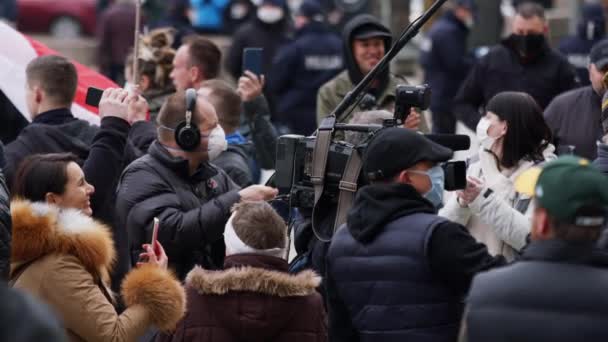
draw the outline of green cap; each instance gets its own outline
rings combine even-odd
[[[602,226],[606,220],[606,213],[602,216],[595,216],[585,215],[579,212],[581,208],[593,205],[608,208],[608,177],[591,165],[588,160],[571,156],[566,156],[547,163],[540,167],[531,168],[518,177],[515,183],[515,187],[518,192],[530,196],[534,196],[541,207],[547,210],[551,216],[559,220],[575,224],[579,226]]]

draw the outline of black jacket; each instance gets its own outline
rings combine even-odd
[[[182,158],[174,157],[156,140],[151,146],[147,155],[137,160],[127,167],[122,176],[118,187],[116,210],[118,226],[128,232],[132,265],[137,262],[144,243],[151,241],[154,216],[160,219],[158,238],[168,255],[170,265],[181,279],[197,264],[208,268],[221,267],[225,253],[222,239],[225,224],[229,217],[231,207],[240,200],[239,188],[223,171],[208,163],[203,163],[195,174],[189,175],[188,161]]]
[[[608,276],[605,252],[596,251],[593,244],[576,244],[558,240],[532,242],[524,251],[521,260],[508,267],[481,274],[475,278],[469,295],[466,322],[467,341],[556,341],[608,341],[608,327],[605,323],[608,318],[608,297],[605,292],[608,285]]]
[[[275,168],[276,146],[276,141],[278,137],[278,133],[270,120],[270,110],[267,102],[263,95],[251,101],[243,103],[243,121],[239,130],[242,135],[253,143],[255,159],[259,167],[264,169],[271,170]]]
[[[474,275],[478,272],[504,263],[504,258],[490,256],[485,246],[476,242],[464,227],[436,216],[433,204],[422,198],[410,185],[394,184],[379,184],[364,187],[358,192],[353,206],[348,215],[346,228],[340,228],[332,240],[327,259],[327,293],[330,323],[330,337],[332,341],[342,341],[373,340],[371,336],[407,341],[415,336],[417,331],[428,341],[448,341],[456,338],[458,320],[462,312],[462,300]]]
[[[555,98],[549,105],[544,112],[545,120],[552,131],[556,142],[556,146],[571,145],[575,146],[575,154],[591,160],[595,159],[597,155],[597,141],[602,137],[601,112],[601,97],[595,92],[591,86],[587,86],[570,91]]]
[[[463,83],[454,101],[454,113],[470,128],[474,131],[480,118],[479,108],[483,108],[492,97],[503,91],[519,91],[528,93],[535,99],[542,109],[546,108],[551,101],[558,95],[578,86],[574,70],[567,60],[549,47],[545,46],[543,53],[536,61],[526,64],[522,64],[518,55],[509,45],[507,40],[496,46],[475,65]]]
[[[253,148],[252,144],[249,143],[245,144],[229,144],[228,149],[220,154],[217,159],[213,160],[213,164],[225,171],[228,175],[239,187],[243,188],[253,184],[253,178],[249,163],[251,157],[251,153]]]
[[[281,47],[277,53],[273,63],[273,68],[269,78],[269,86],[277,98],[277,116],[280,122],[288,126],[294,134],[309,135],[316,130],[316,101],[317,93],[320,87],[339,73],[343,68],[342,42],[339,36],[333,33],[331,29],[323,23],[312,21],[297,32],[295,40]]]
[[[425,82],[431,86],[432,91],[431,104],[430,108],[435,114],[452,113],[452,100],[456,95],[461,84],[466,77],[473,63],[472,56],[467,53],[467,38],[470,30],[450,11],[435,22],[427,34],[425,41],[422,45],[421,61],[425,74]]]
[[[8,190],[2,170],[0,165],[0,282],[5,281],[8,279],[10,268],[10,258],[11,234],[12,230],[10,208],[10,198]],[[3,151],[3,146],[0,141],[0,159],[2,159]]]

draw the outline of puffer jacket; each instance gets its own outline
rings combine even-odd
[[[208,163],[203,163],[192,176],[189,172],[189,162],[185,159],[173,156],[156,140],[150,148],[147,155],[133,162],[123,173],[118,187],[116,206],[117,225],[127,231],[132,265],[136,264],[144,243],[151,242],[154,216],[160,220],[158,239],[164,247],[169,259],[169,263],[181,280],[197,264],[208,268],[221,267],[225,253],[222,235],[232,206],[240,200],[239,188],[222,170]]]
[[[464,208],[457,202],[457,196],[453,196],[439,213],[439,215],[457,223],[464,225],[475,238],[487,246],[490,254],[495,255],[504,255],[508,261],[513,260],[518,252],[526,245],[527,237],[530,231],[530,223],[534,207],[532,199],[516,192],[514,188],[514,183],[518,176],[535,165],[540,164],[532,161],[520,161],[519,165],[512,169],[499,172],[494,157],[488,152],[481,150],[479,154],[479,160],[471,164],[466,174],[480,179],[486,184],[477,199]],[[548,145],[543,154],[545,161],[556,159],[554,145]]]
[[[11,274],[11,282],[14,287],[28,292],[47,304],[59,315],[70,341],[135,341],[152,325],[167,331],[174,328],[185,312],[185,291],[170,272],[153,265],[145,265],[130,272],[122,283],[122,297],[128,308],[118,316],[113,303],[113,296],[109,289],[109,273],[115,254],[111,236],[107,227],[74,209],[62,210],[46,203],[17,201],[10,206],[13,219],[13,236]]]
[[[186,280],[188,299],[188,308],[186,317],[180,322],[174,334],[166,334],[158,338],[157,342],[194,341],[203,342],[261,341],[266,342],[320,342],[327,341],[327,331],[326,320],[322,298],[316,291],[321,278],[309,270],[293,275],[287,273],[288,265],[285,260],[274,257],[251,254],[237,254],[226,258],[225,269],[221,271],[210,271],[197,267],[190,272]]]

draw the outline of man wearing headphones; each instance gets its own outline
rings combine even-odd
[[[132,266],[138,261],[144,243],[150,243],[153,229],[153,220],[156,216],[160,220],[158,239],[164,247],[169,259],[170,265],[182,280],[196,264],[208,268],[222,267],[224,257],[223,232],[232,206],[239,201],[251,201],[270,200],[276,196],[277,190],[266,186],[254,185],[241,190],[225,173],[210,162],[226,149],[226,140],[213,106],[193,89],[171,95],[158,113],[158,139],[152,144],[147,155],[133,162],[124,172],[118,187],[116,209],[118,222],[128,231]]]

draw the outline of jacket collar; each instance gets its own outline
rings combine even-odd
[[[531,242],[524,250],[522,255],[521,260],[536,261],[544,261],[560,263],[583,264],[607,264],[606,253],[602,253],[602,251],[596,248],[595,243],[578,243],[568,242],[563,240],[553,239],[554,240],[535,241]]]
[[[252,292],[261,294],[281,297],[302,296],[307,296],[315,293],[316,289],[320,284],[321,278],[311,270],[307,270],[294,275],[287,273],[288,265],[285,260],[273,257],[250,254],[240,254],[227,257],[225,261],[225,269],[220,271],[206,270],[198,266],[191,271],[186,278],[186,284],[201,294],[216,295],[223,295],[229,292]]]
[[[63,124],[77,119],[72,115],[72,114],[69,108],[59,108],[61,109],[56,109],[41,113],[35,117],[32,121],[32,123],[46,124],[55,125]]]
[[[165,147],[157,140],[155,140],[150,147],[148,153],[166,167],[170,169],[177,174],[183,179],[193,182],[199,182],[208,180],[217,175],[218,171],[207,162],[202,163],[193,175],[189,175],[189,161],[183,158],[171,155]]]
[[[75,209],[60,209],[47,203],[18,200],[11,203],[12,228],[11,265],[12,270],[22,264],[50,254],[56,254],[71,255],[77,258],[90,273],[99,275],[105,278],[115,258],[115,252],[110,230],[104,225]]]

